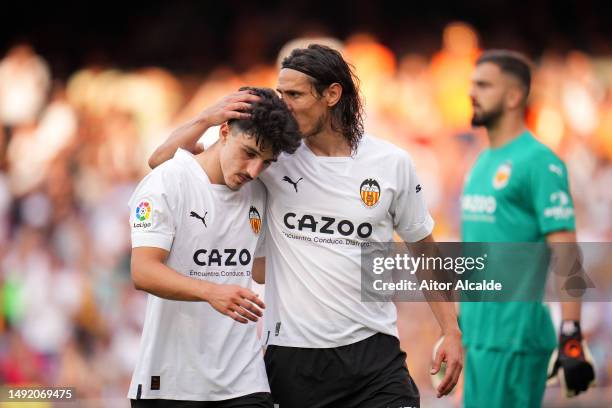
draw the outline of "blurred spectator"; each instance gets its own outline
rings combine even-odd
[[[6,126],[13,126],[32,123],[40,112],[45,102],[50,84],[50,73],[47,64],[40,56],[36,55],[32,47],[26,44],[21,44],[10,49],[5,57],[0,63],[0,121]]]

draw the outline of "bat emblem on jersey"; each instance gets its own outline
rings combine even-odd
[[[204,226],[207,227],[207,225],[205,219],[207,213],[206,211],[203,217],[197,214],[196,212],[192,211],[190,213],[190,217],[193,217],[198,219],[201,220]]]
[[[296,192],[297,194],[298,190],[297,185],[303,178],[301,177],[295,182],[294,182],[287,176],[284,176],[282,180],[287,182],[293,185]]]
[[[360,190],[361,200],[367,207],[371,208],[375,206],[379,201],[381,193],[380,186],[376,180],[370,178],[365,180],[361,183]]]
[[[249,221],[252,229],[255,234],[259,234],[261,227],[262,221],[259,213],[256,207],[252,206],[251,206],[249,210]]]
[[[508,161],[499,166],[493,178],[493,187],[497,190],[504,188],[508,183],[510,179],[512,172],[512,164]]]

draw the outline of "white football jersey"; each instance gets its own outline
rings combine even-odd
[[[265,252],[266,260],[266,305],[264,343],[291,347],[320,348],[338,347],[362,340],[378,332],[398,336],[396,308],[392,302],[362,302],[361,297],[361,247],[369,242],[392,242],[394,229],[405,242],[414,242],[423,239],[433,231],[433,221],[427,209],[416,173],[409,155],[403,150],[386,141],[364,136],[355,155],[351,157],[317,157],[304,143],[293,156],[283,155],[260,176],[268,191]]]
[[[129,203],[133,247],[157,247],[170,251],[166,264],[178,272],[193,279],[201,279],[220,284],[231,284],[251,287],[251,270],[265,216],[266,194],[263,185],[257,181],[250,182],[238,191],[232,191],[227,186],[211,184],[204,170],[190,153],[179,149],[174,157],[151,172],[138,186]],[[241,324],[218,312],[205,302],[171,301],[149,294],[138,360],[128,394],[129,398],[215,401],[233,398],[257,392],[269,392],[260,341],[257,337],[255,323]]]

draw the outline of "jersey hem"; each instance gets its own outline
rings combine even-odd
[[[223,401],[236,398],[247,396],[251,394],[263,392],[266,393],[270,393],[270,389],[261,388],[252,390],[240,392],[217,398],[208,396],[196,395],[178,395],[174,394],[154,395],[145,395],[144,390],[142,393],[140,399],[164,399],[182,401],[198,401],[202,402],[213,401]],[[127,398],[136,400],[136,392],[128,393]]]
[[[322,346],[295,342],[284,342],[283,344],[279,344],[271,341],[268,342],[266,346],[275,345],[273,346],[287,347],[307,349],[331,349],[346,346],[357,343],[364,340],[377,334],[384,334],[393,336],[399,339],[398,333],[391,333],[380,331],[372,331],[371,333],[367,333],[365,336],[352,339],[346,342],[332,343],[327,344]]]
[[[469,349],[474,349],[493,352],[506,353],[517,353],[533,355],[536,354],[550,354],[556,349],[556,345],[549,347],[529,347],[525,345],[508,344],[490,345],[479,344],[479,343],[464,342],[463,344],[464,348]]]
[[[557,232],[561,232],[565,231],[570,232],[575,232],[576,230],[575,225],[557,225],[555,226],[550,226],[546,228],[542,228],[542,235],[546,235]]]

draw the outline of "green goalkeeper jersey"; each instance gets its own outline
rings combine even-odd
[[[502,147],[486,149],[480,156],[466,179],[462,199],[462,237],[464,242],[498,243],[505,242],[545,242],[546,235],[552,232],[566,230],[575,231],[574,207],[569,190],[566,166],[555,154],[526,131],[518,137]],[[553,350],[556,344],[555,335],[548,309],[541,301],[522,301],[518,302],[465,302],[461,303],[460,318],[464,341],[467,347],[532,352],[541,352]],[[537,262],[524,262],[508,268],[519,288],[526,283],[538,281],[545,282],[547,269]],[[511,245],[489,244],[490,251],[497,252],[498,260],[504,258],[512,265]],[[543,298],[543,285],[540,293]]]

